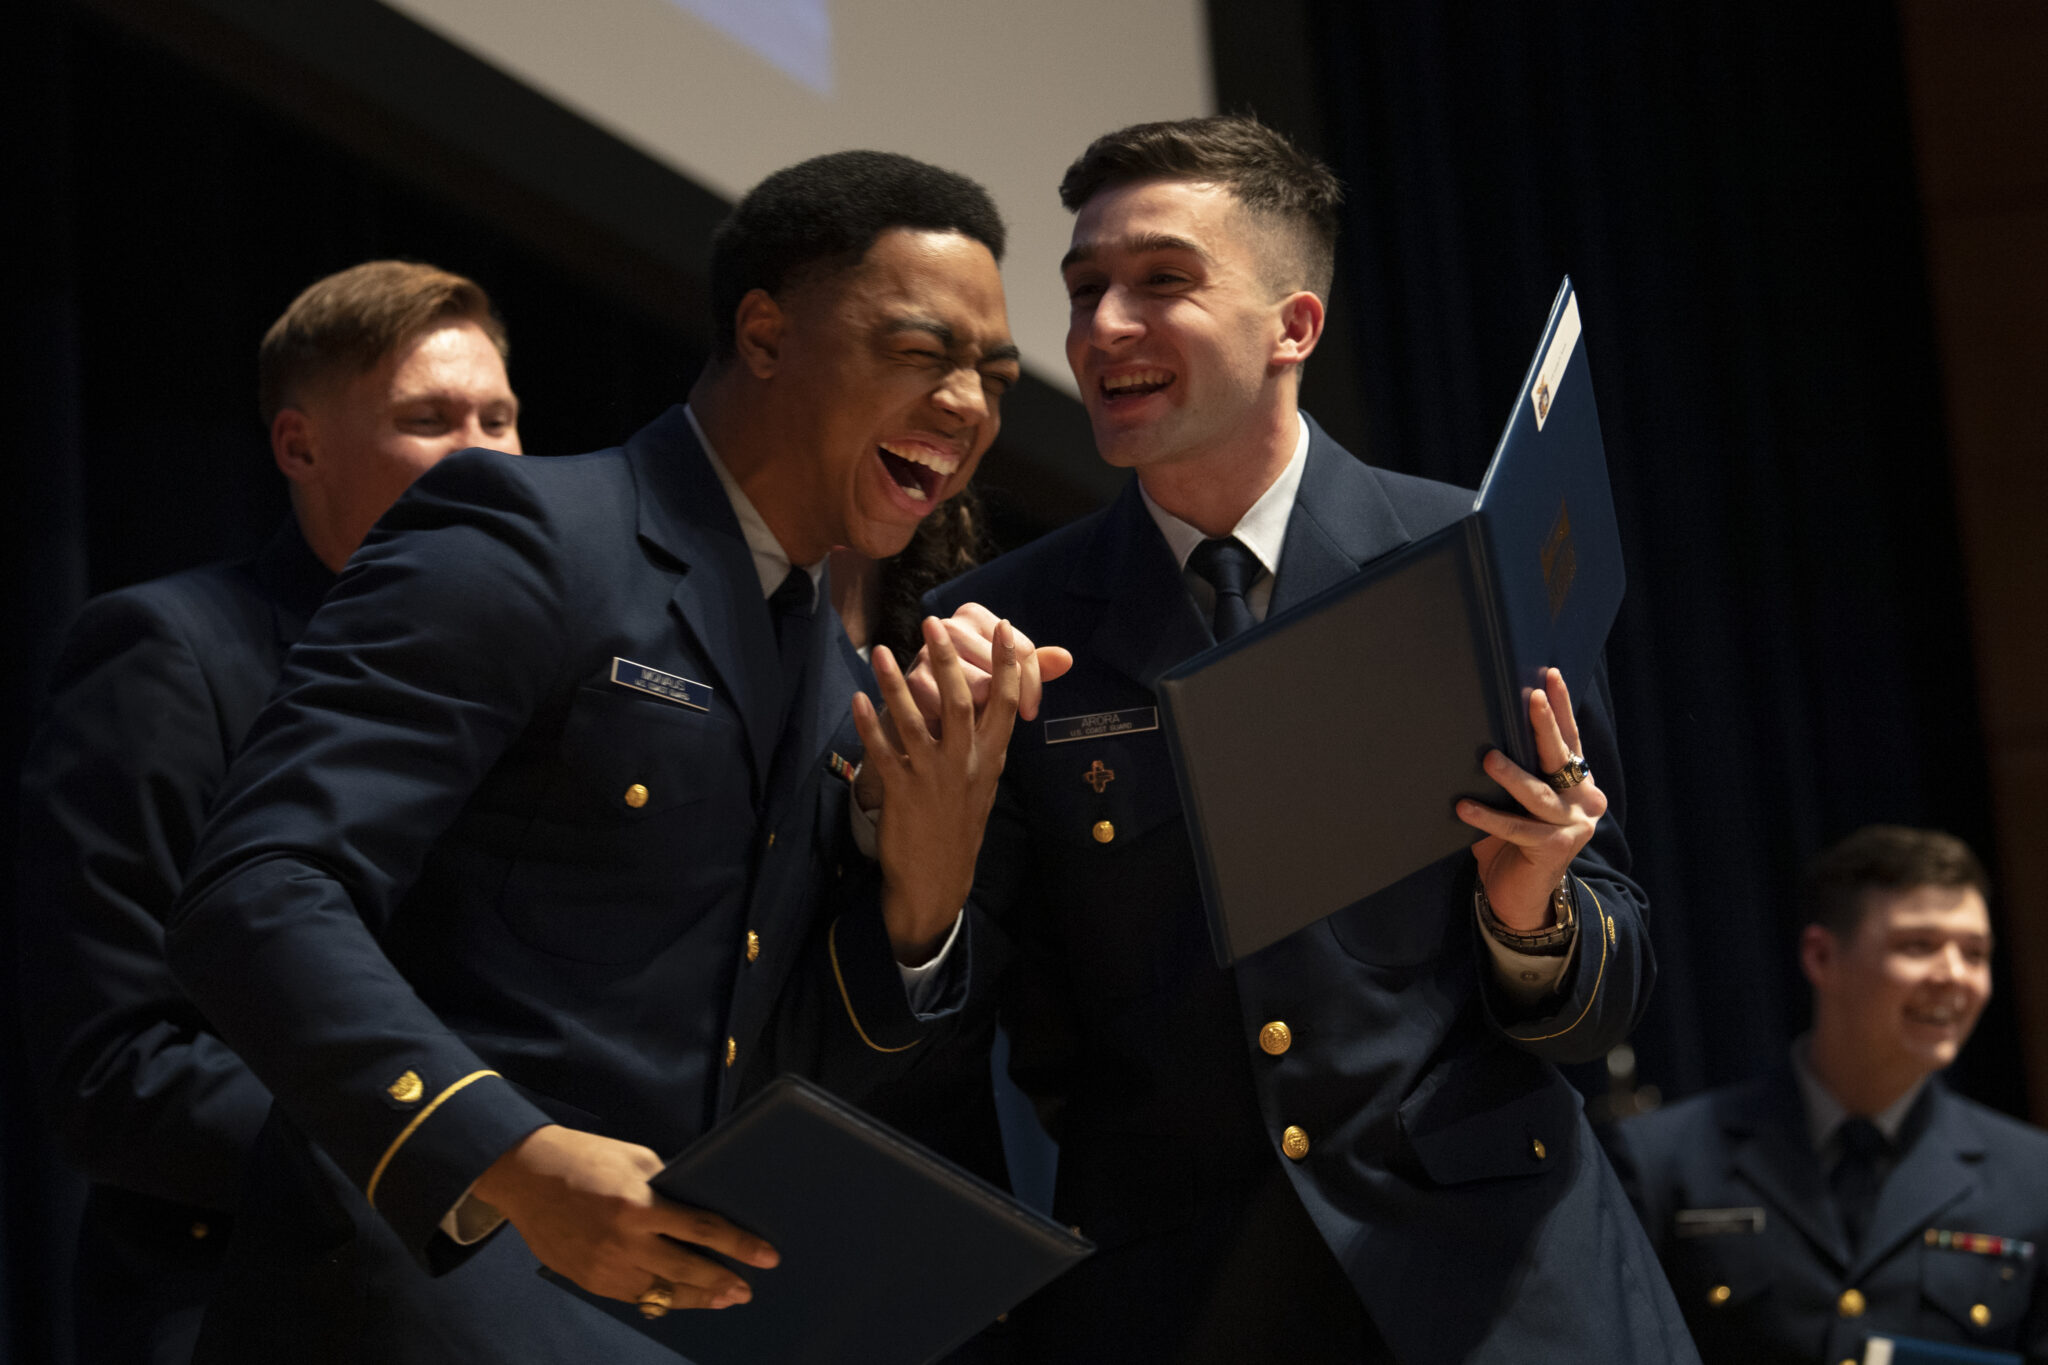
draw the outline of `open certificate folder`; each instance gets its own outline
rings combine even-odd
[[[1094,1249],[1081,1237],[797,1076],[783,1076],[768,1084],[650,1180],[657,1192],[682,1204],[713,1211],[770,1242],[782,1259],[773,1271],[736,1266],[754,1291],[751,1302],[715,1311],[681,1310],[650,1320],[633,1304],[594,1296],[543,1269],[542,1276],[700,1365],[921,1365],[955,1348]]]
[[[1225,966],[1472,844],[1480,835],[1453,814],[1460,796],[1504,807],[1509,800],[1479,766],[1486,750],[1497,746],[1524,769],[1539,771],[1525,697],[1552,665],[1582,689],[1599,658],[1623,594],[1624,572],[1576,295],[1565,280],[1469,515],[1364,567],[1353,578],[1171,669],[1158,683],[1161,713],[1193,838],[1217,959]]]

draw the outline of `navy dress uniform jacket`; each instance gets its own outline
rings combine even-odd
[[[1214,964],[1190,843],[1163,734],[1148,728],[1085,742],[1048,744],[1045,725],[1018,725],[978,870],[974,905],[1005,932],[1018,959],[1004,987],[1015,1077],[1049,1117],[1060,1147],[1055,1213],[1098,1242],[1099,1253],[1068,1276],[1045,1348],[1088,1360],[1088,1346],[1191,1273],[1215,1273],[1279,1169],[1389,1347],[1409,1365],[1459,1361],[1692,1360],[1692,1352],[1653,1255],[1554,1061],[1596,1058],[1625,1036],[1643,1007],[1655,970],[1620,828],[1621,789],[1603,678],[1571,679],[1587,757],[1614,804],[1576,866],[1584,919],[1575,962],[1560,993],[1532,1013],[1497,996],[1472,909],[1472,859],[1449,858],[1223,971]],[[1046,687],[1042,716],[1052,719],[1154,706],[1157,676],[1211,641],[1134,481],[1111,506],[942,588],[941,609],[977,600],[1033,637],[1074,651],[1074,670]],[[1311,423],[1311,442],[1270,605],[1280,611],[1470,510],[1469,492],[1363,466]],[[1308,1144],[1299,1159],[1284,1149],[1290,1129]],[[1140,1353],[1166,1360],[1175,1349],[1162,1339]]]
[[[461,1247],[438,1226],[483,1171],[531,1130],[553,1121],[673,1153],[703,1131],[752,1083],[795,1069],[852,1098],[916,1064],[929,1024],[911,1013],[879,916],[875,871],[851,850],[844,780],[827,770],[863,673],[826,598],[814,613],[802,686],[784,732],[774,627],[730,503],[678,406],[620,448],[559,460],[462,451],[427,472],[371,533],[310,625],[232,772],[170,929],[171,962],[192,995],[277,1097],[225,1289],[208,1319],[201,1359],[483,1360],[674,1359],[586,1306],[540,1283],[516,1232]]]
[[[1898,1161],[1886,1178],[1860,1249],[1850,1255],[1830,1195],[1827,1175],[1810,1141],[1803,1104],[1791,1069],[1783,1066],[1747,1083],[1697,1096],[1615,1127],[1618,1161],[1707,1362],[1749,1365],[1801,1365],[1861,1358],[1868,1335],[1891,1334],[2021,1353],[2030,1360],[2048,1361],[2048,1303],[2039,1265],[2048,1248],[2048,1134],[1954,1094],[1933,1078],[1900,1127]]]
[[[88,602],[66,635],[23,775],[19,920],[22,1019],[45,1110],[64,1156],[92,1181],[82,1219],[75,1273],[76,1350],[81,1363],[188,1361],[201,1312],[218,1278],[248,1155],[271,1104],[269,1094],[187,1000],[164,959],[163,930],[208,810],[235,751],[275,683],[287,652],[333,580],[289,521],[255,559],[201,568],[112,592]]]

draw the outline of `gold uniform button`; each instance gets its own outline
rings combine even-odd
[[[1732,1296],[1732,1289],[1727,1284],[1716,1284],[1708,1291],[1707,1300],[1710,1305],[1717,1307],[1725,1305]]]
[[[1106,819],[1095,824],[1092,829],[1092,835],[1096,842],[1106,844],[1112,841],[1115,836],[1114,824]]]
[[[416,1071],[407,1070],[386,1088],[392,1099],[402,1104],[410,1104],[420,1099],[424,1091],[423,1081]]]
[[[644,784],[635,783],[627,788],[623,798],[625,802],[629,807],[637,809],[645,806],[649,798],[649,790]]]
[[[208,1236],[210,1231],[209,1225],[201,1220],[192,1224],[189,1231],[191,1236],[194,1240],[202,1240]]]
[[[1301,1127],[1290,1125],[1283,1131],[1282,1140],[1283,1151],[1292,1160],[1299,1161],[1305,1158],[1310,1148],[1309,1137]]]
[[[1285,1022],[1276,1020],[1268,1023],[1262,1028],[1259,1037],[1259,1044],[1262,1050],[1269,1055],[1278,1056],[1284,1054],[1291,1047],[1292,1037],[1291,1030]]]
[[[745,952],[746,960],[750,963],[757,961],[761,951],[761,940],[758,932],[749,930],[746,935],[746,943]]]
[[[776,837],[775,833],[771,831],[767,839],[767,848],[772,849],[775,843]]]
[[[1846,1320],[1862,1316],[1866,1309],[1866,1299],[1859,1290],[1851,1288],[1844,1291],[1838,1299],[1837,1308],[1839,1315]]]
[[[729,1067],[735,1063],[737,1050],[736,1039],[728,1036],[725,1058],[725,1064]]]
[[[1992,1319],[1992,1312],[1984,1303],[1979,1303],[1972,1306],[1969,1312],[1970,1320],[1979,1328],[1988,1327]]]
[[[1547,1149],[1541,1138],[1531,1138],[1531,1153],[1533,1158],[1539,1162],[1547,1159]]]

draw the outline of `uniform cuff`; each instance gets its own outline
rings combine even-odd
[[[364,1187],[365,1197],[406,1245],[422,1258],[442,1223],[464,1201],[476,1179],[510,1148],[552,1120],[493,1071],[483,1070],[452,1080],[423,1104],[385,1150]]]

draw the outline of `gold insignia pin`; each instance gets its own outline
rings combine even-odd
[[[424,1085],[421,1077],[414,1070],[407,1070],[386,1088],[392,1099],[402,1104],[410,1104],[420,1099],[424,1092]]]
[[[1100,759],[1096,759],[1089,770],[1083,774],[1083,778],[1098,795],[1102,794],[1108,784],[1116,778],[1114,770],[1107,768]]]

